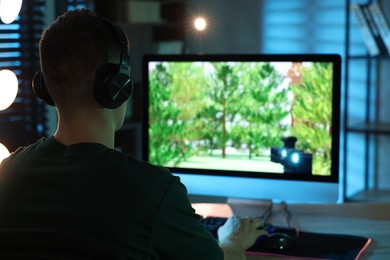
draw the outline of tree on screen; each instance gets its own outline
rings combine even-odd
[[[291,84],[291,90],[294,95],[294,99],[292,109],[293,118],[294,118],[292,131],[294,136],[298,138],[297,147],[313,155],[313,173],[325,175],[330,175],[331,137],[332,109],[331,105],[332,95],[332,65],[327,63],[314,63],[309,67],[301,67],[302,80]]]
[[[220,148],[219,145],[219,140],[218,138],[221,134],[221,124],[220,120],[216,119],[216,115],[221,112],[214,106],[205,106],[197,115],[195,125],[195,129],[197,129],[200,136],[199,139],[202,142],[198,146],[199,151],[206,152],[211,156],[213,155],[213,151]]]
[[[232,136],[236,148],[244,144],[248,150],[250,159],[254,155],[259,156],[262,151],[269,151],[271,146],[281,146],[281,137],[285,134],[287,127],[287,123],[282,124],[282,120],[289,114],[289,103],[287,95],[287,88],[282,86],[283,76],[278,73],[269,63],[242,63],[237,68],[240,74],[241,85],[249,95],[246,95],[238,104],[240,108],[239,120],[232,130]]]
[[[180,136],[176,136],[174,137],[181,147],[181,159],[185,160],[190,156],[197,153],[198,142],[202,137],[201,133],[202,129],[201,125],[197,121],[197,116],[206,102],[204,91],[205,87],[208,83],[208,80],[205,76],[203,65],[190,62],[177,62],[169,64],[169,70],[172,76],[170,87],[171,91],[171,100],[175,102],[180,110],[180,112],[177,118],[180,122],[185,122]]]
[[[149,71],[150,75],[150,79],[149,86],[150,90],[149,101],[149,122],[150,126],[149,131],[149,161],[158,164],[163,165],[169,162],[173,163],[174,166],[182,160],[182,147],[178,137],[182,136],[183,129],[185,124],[179,120],[180,109],[175,102],[172,102],[172,89],[168,87],[172,82],[172,76],[163,64],[158,64],[154,70]]]
[[[205,138],[208,139],[211,146],[210,148],[211,152],[215,146],[221,149],[221,157],[226,158],[226,147],[229,140],[229,134],[228,123],[237,112],[238,108],[237,106],[242,94],[238,91],[239,83],[239,78],[232,65],[222,62],[212,62],[212,73],[208,74],[210,75],[207,87],[204,92],[207,98],[209,104],[205,106],[200,115],[200,118],[207,119],[208,123],[204,125],[203,133]]]

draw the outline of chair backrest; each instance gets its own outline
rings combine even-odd
[[[118,249],[111,243],[107,241],[83,234],[52,230],[24,229],[0,229],[0,260],[70,260],[125,260],[125,257],[120,254]]]

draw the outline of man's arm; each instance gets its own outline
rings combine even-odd
[[[157,220],[153,228],[152,243],[157,252],[162,258],[171,259],[200,259],[204,260],[211,259],[240,260],[245,259],[245,250],[252,246],[258,237],[268,233],[263,229],[258,229],[258,227],[262,227],[264,223],[259,218],[240,218],[236,216],[229,218],[223,226],[218,231],[219,243],[200,222],[199,215],[196,214],[188,199],[186,189],[179,181],[175,181],[167,192],[158,214]]]
[[[152,237],[152,245],[162,259],[211,259],[216,260],[223,259],[223,252],[219,246],[217,241],[205,228],[200,222],[199,215],[196,214],[188,199],[186,188],[178,180],[173,182],[166,194],[158,212],[158,216],[153,228]]]

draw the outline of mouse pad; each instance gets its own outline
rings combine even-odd
[[[357,259],[360,255],[368,246],[372,239],[359,236],[336,234],[329,234],[309,232],[303,232],[301,231],[296,239],[287,247],[281,250],[279,249],[272,249],[264,248],[261,242],[256,242],[254,246],[247,250],[247,254],[262,254],[287,256],[316,259],[339,259],[348,260]],[[283,228],[278,227],[276,231],[277,232],[292,234],[296,232],[291,229]]]

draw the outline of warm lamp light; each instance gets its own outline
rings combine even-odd
[[[4,145],[0,143],[0,163],[1,163],[3,159],[7,158],[10,154],[8,150]]]
[[[5,24],[9,24],[11,23],[16,19],[19,14],[22,4],[22,0],[0,0],[0,17],[3,23],[4,22]]]
[[[4,110],[10,106],[14,101],[16,97],[18,90],[18,80],[16,76],[12,71],[8,70],[1,70],[0,73],[0,111]]]
[[[201,31],[205,30],[205,29],[207,25],[206,20],[204,19],[205,18],[200,17],[196,18],[194,22],[194,26],[196,30]]]

